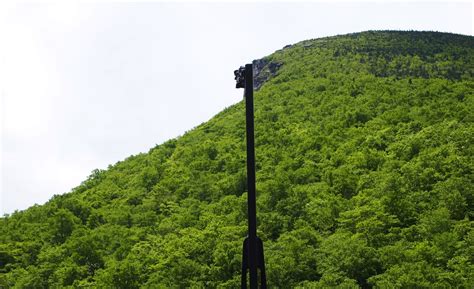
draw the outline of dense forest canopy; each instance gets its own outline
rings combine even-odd
[[[286,47],[263,59],[264,82],[255,93],[258,228],[265,247],[267,276],[270,288],[474,288],[474,232],[473,227],[474,181],[474,37],[433,32],[372,31],[305,41]],[[0,218],[0,288],[238,288],[240,284],[241,248],[246,231],[245,117],[242,101],[181,136],[101,170],[94,170],[89,178],[69,193],[53,197],[49,202]]]

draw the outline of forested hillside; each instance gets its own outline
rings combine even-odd
[[[380,31],[359,33],[304,41],[284,48],[263,59],[260,75],[264,81],[255,94],[255,120],[257,175],[258,233],[264,243],[269,288],[474,288],[474,158],[474,37],[445,33]],[[112,165],[106,170],[95,170],[89,178],[69,193],[52,198],[48,203],[0,218],[0,288],[240,288],[241,244],[246,234],[245,111],[242,101],[181,136]]]

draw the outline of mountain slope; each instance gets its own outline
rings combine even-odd
[[[287,47],[259,61],[262,67],[257,77],[262,80],[255,95],[258,228],[264,242],[268,280],[271,288],[383,287],[410,288],[456,287],[472,289],[474,282],[473,179],[474,37],[446,33],[378,31],[351,34],[305,41]],[[182,136],[151,149],[148,153],[132,156],[104,170],[97,170],[69,194],[56,196],[43,206],[36,206],[0,219],[0,287],[28,288],[87,287],[110,288],[185,288],[190,287],[235,288],[240,286],[241,245],[246,234],[245,131],[244,105],[240,102]]]

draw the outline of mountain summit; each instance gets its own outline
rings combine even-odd
[[[474,37],[432,32],[370,31],[304,41],[286,47],[256,62],[255,127],[257,178],[258,234],[264,242],[269,288],[473,288],[474,204],[474,96]],[[0,218],[0,288],[236,288],[240,286],[241,244],[246,234],[245,125],[244,104],[240,101],[184,135],[110,166],[107,170],[95,170],[88,179],[67,194],[53,197],[48,203]]]

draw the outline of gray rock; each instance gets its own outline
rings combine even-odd
[[[282,63],[269,61],[268,59],[264,58],[256,60],[252,62],[253,64],[254,88],[254,90],[258,90],[262,85],[272,77],[275,76],[282,65]]]

